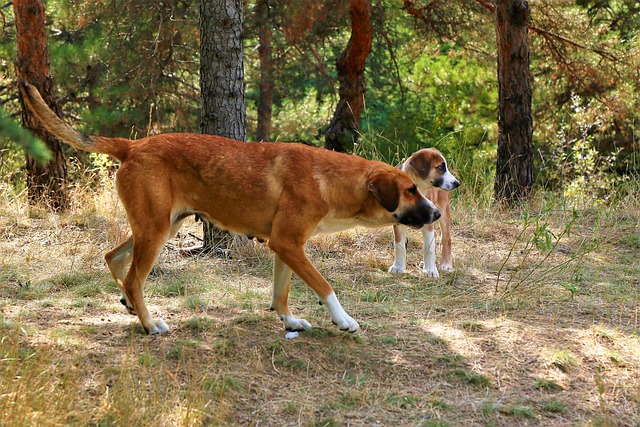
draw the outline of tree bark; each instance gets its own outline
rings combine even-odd
[[[246,137],[246,115],[244,97],[243,40],[243,0],[200,0],[201,66],[200,82],[202,98],[201,127],[202,133],[218,135],[244,141]],[[226,251],[231,241],[231,235],[218,229],[203,220],[203,251]]]
[[[13,4],[15,19],[17,47],[16,72],[18,79],[26,81],[38,89],[49,106],[56,114],[60,115],[60,109],[57,102],[53,78],[50,72],[49,54],[45,29],[45,8],[42,0],[15,0]],[[52,158],[47,164],[41,164],[26,154],[27,188],[29,203],[43,205],[53,211],[64,211],[69,207],[67,167],[60,142],[54,138],[40,125],[39,121],[26,107],[20,95],[22,107],[22,123],[25,128],[32,130],[37,137],[46,143],[52,154]]]
[[[269,0],[257,0],[256,5],[256,12],[258,24],[258,31],[259,45],[258,49],[260,68],[260,87],[257,113],[258,117],[256,137],[256,141],[269,141],[272,121],[272,112],[274,85],[273,78],[272,39],[271,23],[269,5]]]
[[[499,94],[498,117],[498,142],[496,172],[494,187],[494,194],[497,201],[509,204],[515,203],[529,196],[533,185],[532,109],[531,108],[532,98],[530,66],[530,54],[528,42],[528,23],[530,16],[529,6],[526,0],[496,0],[496,28],[498,47],[498,72]]]
[[[372,39],[371,6],[368,0],[351,0],[350,7],[350,14],[352,29],[351,36],[345,50],[337,61],[337,67],[339,83],[339,101],[325,136],[325,148],[343,152],[352,148],[354,142],[358,137],[357,133],[360,123],[366,89],[364,74],[366,60],[371,50]]]

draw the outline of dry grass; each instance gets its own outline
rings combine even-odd
[[[177,425],[430,426],[468,425],[623,426],[640,424],[640,340],[638,336],[640,221],[637,196],[629,195],[613,209],[583,209],[568,233],[563,234],[573,217],[571,211],[539,201],[532,204],[530,220],[524,223],[521,212],[490,210],[459,198],[454,207],[454,273],[435,280],[419,276],[420,243],[417,231],[409,235],[410,273],[394,277],[385,272],[392,259],[391,230],[358,230],[312,239],[306,248],[315,265],[333,283],[344,307],[363,327],[354,335],[338,332],[313,294],[296,279],[291,300],[293,312],[311,321],[315,328],[287,341],[280,322],[270,310],[271,255],[262,245],[238,246],[233,259],[183,258],[175,248],[191,241],[188,231],[199,232],[195,225],[165,248],[145,290],[151,311],[166,320],[172,331],[166,336],[146,336],[118,302],[120,295],[104,264],[103,254],[127,235],[126,222],[107,181],[96,191],[77,189],[75,210],[63,217],[26,209],[22,195],[1,201],[0,212],[0,426],[65,425],[173,426]],[[551,232],[551,245],[536,240],[547,231]]]

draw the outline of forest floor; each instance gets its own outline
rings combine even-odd
[[[148,426],[203,425],[295,426],[627,426],[640,425],[640,212],[637,201],[576,212],[539,202],[527,212],[495,209],[454,201],[453,250],[455,271],[435,279],[422,276],[420,232],[410,232],[408,273],[398,276],[386,272],[393,259],[392,229],[360,229],[314,238],[306,244],[310,259],[335,288],[345,310],[362,325],[357,334],[342,333],[332,325],[327,311],[307,287],[295,277],[290,302],[294,314],[310,321],[315,328],[289,340],[278,317],[270,311],[272,255],[263,244],[236,242],[227,258],[184,256],[180,248],[193,244],[201,226],[192,223],[165,247],[144,290],[152,314],[167,321],[171,332],[161,336],[147,336],[119,302],[120,294],[104,263],[103,254],[128,235],[126,221],[114,194],[107,191],[79,198],[70,214],[54,215],[25,208],[19,199],[0,204],[0,426],[96,425]]]

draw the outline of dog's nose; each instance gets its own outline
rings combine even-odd
[[[460,186],[460,182],[457,180],[456,179],[453,183],[453,189],[458,188]]]
[[[441,216],[441,214],[439,210],[437,209],[435,209],[433,213],[434,221],[440,218]]]

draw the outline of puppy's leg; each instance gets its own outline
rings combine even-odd
[[[393,226],[394,236],[394,250],[395,256],[393,265],[388,269],[389,273],[404,273],[406,268],[406,256],[407,234],[407,227],[403,225],[399,224]]]
[[[307,330],[311,328],[311,324],[304,319],[298,319],[293,316],[288,306],[288,298],[290,290],[292,271],[276,254],[274,258],[274,273],[273,277],[274,281],[273,287],[272,310],[276,310],[280,318],[284,322],[285,330],[296,331]]]
[[[422,229],[423,239],[423,254],[424,260],[423,273],[429,277],[439,278],[439,274],[436,266],[435,249],[435,240],[434,223],[425,225]]]
[[[345,312],[338,300],[332,287],[313,266],[304,253],[303,244],[292,240],[277,238],[272,237],[269,241],[269,246],[283,262],[289,266],[318,296],[322,302],[329,310],[333,323],[337,325],[339,329],[344,331],[355,332],[359,327],[358,323]],[[281,317],[283,313],[285,317],[288,312],[284,311],[282,313],[278,312]]]
[[[450,215],[450,205],[447,203],[444,207],[444,211],[441,210],[442,214],[442,217],[439,222],[440,227],[441,231],[442,241],[442,261],[440,266],[440,270],[449,272],[453,271],[452,262],[452,249]]]
[[[131,303],[128,300],[124,291],[125,270],[131,262],[133,249],[133,236],[130,236],[127,240],[116,247],[105,255],[105,259],[109,269],[117,284],[122,291],[123,296],[120,301],[126,307],[130,314],[136,314]]]

